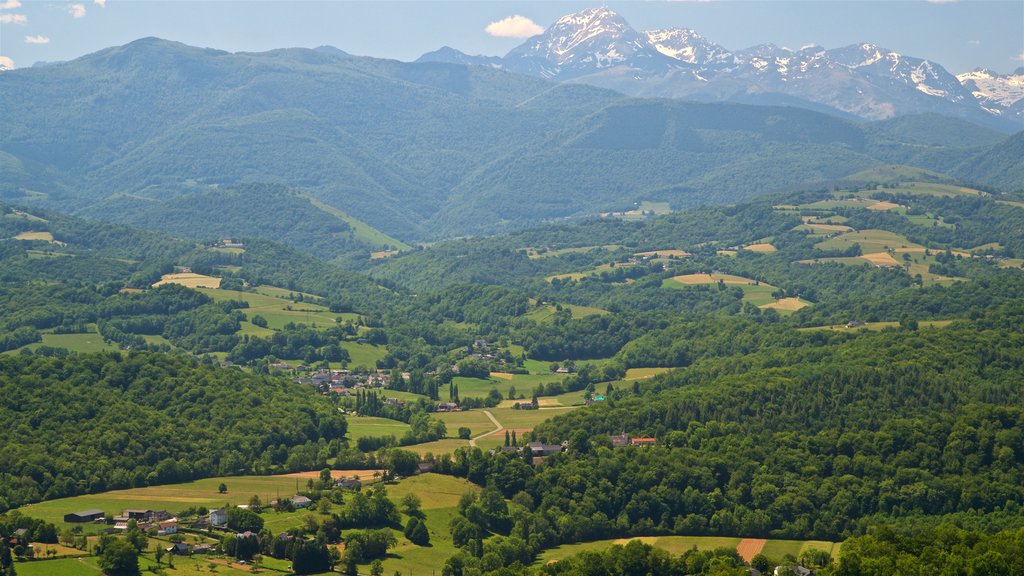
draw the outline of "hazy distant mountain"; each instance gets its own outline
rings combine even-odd
[[[225,232],[216,215],[190,216],[198,205],[237,225],[237,212],[260,194],[224,195],[213,190],[253,183],[278,184],[300,191],[400,239],[415,240],[487,233],[629,207],[642,200],[664,200],[677,207],[713,202],[733,202],[755,193],[808,185],[886,163],[912,164],[942,172],[955,168],[979,151],[963,148],[993,141],[982,127],[968,143],[954,137],[963,124],[936,122],[887,130],[797,108],[634,99],[591,86],[555,82],[485,66],[431,62],[409,63],[352,56],[331,47],[234,54],[148,38],[64,63],[5,72],[0,87],[5,116],[0,138],[0,199],[58,207],[99,218],[151,225],[163,221],[167,229],[212,237]],[[557,69],[596,70],[615,55],[628,53],[657,67],[674,60],[660,51],[638,45],[648,37],[635,35],[609,48],[598,61],[583,56],[597,41],[582,37],[559,40],[563,54]],[[266,208],[270,217],[295,205],[286,225],[304,227],[288,240],[301,245],[310,230],[347,241],[348,231],[311,209],[305,197],[279,193]],[[691,54],[723,59],[713,47]],[[621,26],[621,20],[611,18],[604,26]]]
[[[417,59],[415,63],[425,63],[430,62],[454,64],[460,64],[490,66],[496,68],[503,68],[503,59],[495,56],[477,56],[469,55],[448,46],[444,46],[438,50],[424,54]]]
[[[935,62],[898,53],[867,43],[828,50],[815,45],[797,50],[766,44],[732,52],[689,29],[672,28],[640,32],[632,28],[621,16],[606,8],[592,8],[564,16],[544,32],[510,51],[500,62],[490,59],[488,65],[562,81],[584,82],[636,96],[738,101],[747,103],[795,105],[819,110],[828,109],[875,121],[907,114],[935,113],[966,118],[1008,132],[1024,128],[1024,75],[1000,76],[983,71],[955,77]],[[448,61],[458,61],[456,56],[448,55]]]

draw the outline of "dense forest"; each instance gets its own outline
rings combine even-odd
[[[0,356],[0,421],[7,432],[0,446],[0,459],[6,463],[0,477],[0,508],[5,509],[34,501],[115,489],[176,482],[212,476],[317,469],[339,450],[346,430],[345,419],[308,389],[293,386],[286,381],[215,368],[185,357],[150,353],[112,353],[50,358],[35,356]]]

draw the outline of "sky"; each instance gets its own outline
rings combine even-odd
[[[897,1],[757,0],[580,2],[491,0],[484,1],[204,0],[78,0],[58,2],[34,0],[0,0],[0,65],[26,67],[40,61],[63,61],[150,35],[197,46],[234,51],[260,51],[285,47],[334,46],[352,54],[406,60],[447,45],[471,54],[502,55],[566,13],[603,4],[619,13],[637,30],[672,27],[693,28],[712,41],[734,50],[768,42],[795,49],[812,43],[829,49],[866,41],[904,54],[934,60],[955,74],[982,66],[1004,74],[1024,64],[1024,0],[917,0]]]

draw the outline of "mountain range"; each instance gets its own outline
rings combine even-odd
[[[794,50],[769,44],[734,51],[712,42],[694,30],[677,28],[637,31],[620,15],[604,7],[585,10],[561,17],[544,32],[529,39],[502,58],[470,56],[448,47],[424,55],[418,60],[484,65],[561,81],[579,82],[612,89],[632,96],[681,98],[712,101],[725,100],[757,104],[786,104],[875,120],[908,114],[932,112],[964,118],[1008,132],[1024,128],[1024,68],[1004,76],[983,69],[955,76],[934,61],[900,54],[867,42],[829,50],[815,45]]]
[[[62,209],[91,218],[140,225],[206,239],[233,237],[239,217],[259,222],[291,209],[294,217],[256,231],[323,256],[353,247],[365,252],[409,242],[498,233],[541,223],[595,217],[599,212],[629,210],[643,201],[668,202],[674,210],[707,203],[732,203],[758,193],[826,185],[834,180],[883,164],[913,165],[992,187],[1019,189],[1024,140],[957,118],[930,113],[866,122],[794,107],[636,98],[578,83],[565,83],[488,66],[427,62],[411,63],[354,56],[335,48],[283,49],[260,53],[231,53],[147,37],[63,63],[4,72],[0,92],[5,108],[5,130],[0,132],[0,201]],[[390,235],[392,239],[370,240],[364,224]],[[313,228],[324,230],[323,242],[310,243]],[[669,58],[634,44],[654,61]],[[291,234],[281,228],[306,227]]]

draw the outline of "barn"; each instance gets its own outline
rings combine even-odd
[[[64,522],[69,523],[75,523],[88,522],[103,518],[105,515],[103,511],[98,509],[91,509],[68,514],[64,515]]]

